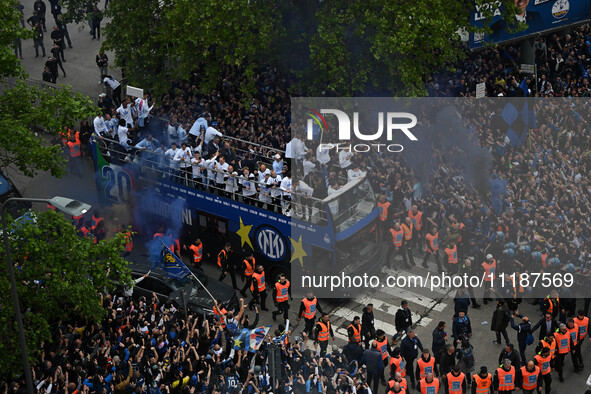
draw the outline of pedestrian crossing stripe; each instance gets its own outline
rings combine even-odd
[[[358,313],[348,308],[342,307],[335,310],[331,313],[332,315],[346,319],[347,323],[351,321],[355,315],[358,315]],[[391,336],[395,334],[397,331],[395,326],[389,323],[383,322],[379,320],[374,320],[374,327],[377,329],[381,329],[389,335]],[[427,317],[421,317],[420,315],[416,315],[416,322],[417,326],[426,327],[432,322],[432,319]],[[348,340],[347,332],[345,328],[340,328],[336,331],[344,330],[344,334],[345,340],[349,341]]]
[[[398,298],[404,299],[409,301],[409,303],[413,303],[424,307],[428,310],[433,310],[439,312],[443,311],[447,306],[447,304],[419,294],[404,289],[398,288],[394,288],[384,287],[373,295],[379,297],[379,293],[384,293],[388,296],[392,296]]]

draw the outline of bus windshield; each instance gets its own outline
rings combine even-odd
[[[344,231],[370,214],[375,209],[377,202],[374,194],[367,179],[363,178],[348,183],[334,193],[330,195],[324,200],[332,217],[336,233]]]

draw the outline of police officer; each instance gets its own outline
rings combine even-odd
[[[281,274],[273,289],[273,295],[274,301],[277,311],[272,311],[272,318],[275,322],[277,316],[283,314],[284,319],[285,323],[288,319],[289,303],[288,299],[292,301],[290,282],[286,278],[285,274]]]
[[[305,326],[304,331],[310,338],[312,335],[312,331],[314,324],[315,320],[316,312],[323,313],[322,309],[319,304],[317,298],[311,292],[306,294],[306,298],[302,299],[302,300],[298,314],[298,321],[300,321],[303,315],[305,322]]]
[[[268,308],[266,308],[266,285],[264,269],[261,265],[257,265],[255,271],[252,276],[251,286],[250,288],[252,293],[253,299],[249,303],[249,309],[253,311],[254,304],[258,302],[259,296],[260,298],[261,309],[264,311],[268,311]]]

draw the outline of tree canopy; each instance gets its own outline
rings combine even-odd
[[[121,233],[95,244],[92,239],[79,237],[75,227],[60,213],[48,211],[42,213],[36,212],[34,221],[14,221],[9,224],[10,240],[12,259],[15,264],[15,274],[26,334],[29,356],[32,360],[36,357],[42,341],[51,340],[51,326],[55,327],[58,321],[68,318],[82,316],[90,320],[99,320],[105,316],[101,303],[101,292],[113,289],[115,280],[121,283],[130,283],[131,278],[127,260],[122,257],[125,241]],[[6,253],[1,242],[0,287],[0,329],[3,333],[0,343],[0,369],[5,377],[21,371],[21,367],[16,324],[13,313],[10,285],[6,269]]]
[[[375,94],[424,95],[425,78],[443,67],[449,67],[466,54],[457,32],[461,29],[470,30],[469,23],[473,2],[464,0],[423,0],[407,1],[361,0],[338,1],[330,0],[287,0],[283,1],[243,0],[224,2],[213,0],[111,0],[105,14],[112,19],[107,25],[103,47],[115,51],[117,65],[124,66],[130,83],[163,92],[170,87],[170,79],[188,79],[195,70],[200,74],[201,90],[206,92],[216,86],[228,68],[245,76],[243,90],[252,92],[251,77],[259,67],[277,67],[295,82],[292,86],[308,95],[318,95],[324,92],[336,95],[371,95]],[[87,3],[83,0],[63,0],[69,20],[83,21]],[[513,0],[502,0],[508,10],[515,8]],[[138,9],[143,9],[142,18],[129,17]],[[488,0],[476,0],[481,4]]]

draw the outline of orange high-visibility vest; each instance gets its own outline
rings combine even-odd
[[[316,314],[316,310],[317,300],[315,296],[314,298],[311,302],[308,298],[305,298],[301,301],[305,304],[304,305],[303,317],[307,319],[313,319]]]
[[[429,249],[432,251],[437,251],[438,249],[438,233],[437,231],[435,235],[428,233],[426,236],[428,248]]]
[[[227,254],[225,249],[222,249],[218,254],[217,259],[217,263],[220,268],[222,268],[222,259],[224,259],[224,263],[227,258]]]
[[[399,383],[400,384],[401,392],[399,392],[405,394],[408,390],[408,384],[406,380],[407,379],[401,379],[401,381],[397,383]],[[391,389],[393,389],[394,383],[398,382],[395,380],[396,379],[392,379],[388,381],[388,387]]]
[[[379,341],[376,339],[377,346],[382,356],[382,359],[386,359],[388,356],[388,351],[387,346],[388,348],[388,343],[386,338],[385,338],[381,341]]]
[[[515,389],[515,370],[514,366],[511,366],[509,371],[505,371],[502,367],[497,368],[497,372],[499,383],[498,391],[510,391]]]
[[[539,375],[540,370],[536,365],[533,372],[528,371],[526,366],[521,367],[522,381],[522,390],[534,390],[537,386],[537,382]]]
[[[391,204],[391,203],[387,201],[384,203],[378,202],[378,207],[380,210],[380,215],[379,213],[380,221],[386,221],[388,217],[388,211]]]
[[[412,239],[412,235],[413,227],[412,222],[410,226],[410,227],[405,224],[402,224],[401,226],[403,230],[404,235],[404,239],[407,240],[407,241]]]
[[[402,226],[399,231],[392,228],[388,231],[391,233],[394,246],[399,247],[403,244],[402,243],[404,232]]]
[[[64,141],[65,145],[67,145],[69,149],[70,157],[77,157],[81,156],[81,150],[80,148],[81,144],[79,136],[79,132],[75,132],[75,140],[74,142],[67,140],[69,141]]]
[[[417,231],[420,231],[422,227],[422,212],[418,210],[416,214],[413,214],[412,210],[408,210],[408,216],[411,220],[413,224]]]
[[[448,387],[448,392],[451,394],[461,394],[462,392],[462,383],[463,383],[465,379],[465,375],[462,371],[458,376],[454,376],[451,371],[446,375]]]
[[[541,342],[543,347],[548,347],[550,350],[550,357],[553,358],[555,357],[556,347],[557,346],[556,339],[550,343],[544,340],[541,340]]]
[[[482,378],[477,374],[473,375],[474,380],[476,385],[475,388],[477,394],[488,394],[490,390],[490,388],[492,384],[492,377],[490,373],[488,373],[486,378]]]
[[[430,357],[429,361],[424,361],[423,357],[419,357],[417,364],[419,368],[419,372],[420,376],[421,379],[426,377],[428,373],[435,373],[434,370],[435,361],[434,357]]]
[[[203,255],[203,244],[201,243],[198,245],[191,245],[189,248],[193,251],[194,255],[193,254],[194,262],[194,263],[198,263],[201,262]]]
[[[579,328],[577,324],[576,323],[572,326],[574,327],[569,329],[567,325],[567,332],[569,333],[571,342],[570,342],[573,347],[577,345],[578,343],[578,334]]]
[[[494,258],[492,264],[487,261],[484,262],[480,265],[484,268],[485,274],[484,281],[491,282],[495,277],[496,279],[496,261]],[[491,277],[492,274],[492,279]]]
[[[460,231],[464,229],[465,227],[466,226],[462,223],[459,224],[459,229]],[[462,236],[460,232],[460,235],[457,240],[456,243],[460,243],[462,240]]]
[[[554,336],[556,340],[557,346],[557,350],[558,354],[565,354],[569,352],[570,350],[570,334],[567,330],[567,332],[563,334],[558,330],[558,331],[554,333]]]
[[[289,296],[288,293],[290,283],[287,279],[286,281],[283,285],[281,282],[276,282],[275,285],[277,293],[276,294],[276,302],[279,302],[278,303],[287,301]]]
[[[322,328],[322,330],[318,333],[317,340],[317,341],[321,342],[324,341],[328,341],[330,334],[330,322],[325,323],[321,321],[317,322]]]
[[[420,380],[420,382],[421,394],[437,394],[439,391],[440,385],[440,380],[434,377],[432,382],[427,382],[425,378],[424,378]]]
[[[551,371],[551,361],[552,357],[553,356],[549,355],[546,357],[544,357],[538,354],[534,358],[540,368],[541,372],[542,375],[546,375],[550,373]]]
[[[588,331],[587,333],[589,322],[589,318],[585,316],[584,315],[583,319],[579,319],[578,316],[574,318],[575,321],[579,321],[575,324],[577,324],[579,328],[579,340],[582,341],[587,337]]]
[[[260,293],[264,292],[266,288],[265,285],[265,278],[264,271],[261,273],[256,273],[258,272],[253,273],[253,282],[251,282],[250,290],[254,292],[254,279],[256,279],[257,283],[258,293]]]
[[[349,342],[352,343],[360,343],[361,341],[361,327],[359,326],[355,326],[354,324],[350,324],[347,328],[347,330],[350,328],[352,328],[354,333],[353,336],[354,342],[351,341],[351,338],[349,338]]]
[[[455,244],[453,248],[448,248],[446,247],[444,251],[447,256],[448,262],[448,264],[457,264],[458,262],[457,251],[457,247]]]
[[[254,273],[254,259],[252,266],[247,258],[243,261],[245,265],[244,275],[247,276],[252,276]]]
[[[390,363],[391,373],[393,374],[396,372],[400,372],[401,376],[401,377],[405,378],[406,374],[405,364],[401,356],[397,356],[399,357],[391,357],[390,359]],[[393,367],[394,364],[394,369]]]

